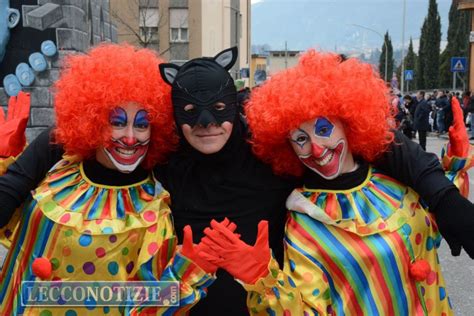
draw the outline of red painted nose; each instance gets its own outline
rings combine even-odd
[[[128,146],[133,146],[135,143],[136,145],[137,139],[134,137],[123,137],[122,140],[123,143]]]
[[[312,143],[312,153],[314,157],[321,157],[321,155],[322,155],[324,151],[324,147],[322,147],[314,143]]]

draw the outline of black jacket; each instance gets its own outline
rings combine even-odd
[[[427,101],[427,100],[423,99],[417,104],[415,113],[414,122],[414,129],[418,131],[429,131],[430,129],[429,118],[429,113],[432,111],[431,107]]]

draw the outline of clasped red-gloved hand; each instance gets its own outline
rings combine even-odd
[[[181,250],[181,254],[191,260],[207,273],[213,274],[217,271],[218,267],[217,265],[205,259],[200,253],[211,251],[201,242],[195,246],[193,243],[193,236],[191,227],[188,225],[186,225],[183,230],[184,234],[183,239],[183,244]],[[227,229],[232,233],[236,230],[236,225],[225,218],[220,224]]]
[[[449,129],[449,141],[450,143],[448,151],[448,156],[466,157],[468,156],[469,150],[470,145],[468,135],[465,126],[463,118],[463,112],[459,102],[455,96],[451,100],[451,105],[453,116],[453,125]]]
[[[249,245],[244,242],[235,234],[223,225],[215,221],[211,221],[212,230],[207,228],[204,230],[205,236],[201,242],[207,246],[207,250],[202,251],[202,255],[208,260],[224,269],[237,279],[249,284],[253,284],[260,278],[265,276],[269,273],[268,267],[271,257],[268,236],[268,221],[261,221],[258,225],[258,232],[256,241],[253,246]]]
[[[29,116],[30,108],[30,93],[20,92],[17,97],[11,96],[8,104],[8,114],[6,119],[3,111],[0,108],[0,157],[7,157],[16,156],[21,153],[26,143],[25,132]]]

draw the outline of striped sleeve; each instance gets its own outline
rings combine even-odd
[[[275,259],[272,259],[269,265],[269,274],[265,277],[260,279],[253,285],[245,284],[244,287],[248,292],[247,303],[251,315],[319,315],[327,315],[331,313],[331,304],[329,288],[328,284],[324,280],[323,274],[319,267],[314,264],[307,258],[289,244],[285,243],[286,250],[283,270],[280,269]]]
[[[206,296],[207,288],[216,278],[208,274],[197,265],[190,260],[183,256],[178,252],[177,241],[169,208],[163,204],[157,224],[158,228],[149,229],[148,233],[153,234],[153,240],[158,240],[159,248],[153,256],[141,265],[137,272],[137,277],[142,280],[151,281],[178,281],[180,286],[179,301],[178,306],[146,307],[137,307],[129,313],[132,315],[185,315],[198,301]]]
[[[441,154],[442,164],[445,171],[446,177],[457,186],[463,196],[467,198],[469,193],[469,182],[468,175],[467,171],[474,165],[474,149],[472,145],[471,145],[469,150],[469,154],[467,158],[458,157],[454,156],[449,156],[447,153],[447,145],[443,147]]]

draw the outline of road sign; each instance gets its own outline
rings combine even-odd
[[[404,80],[406,81],[410,81],[414,79],[414,71],[412,70],[405,70],[404,76]]]
[[[466,72],[467,70],[467,58],[465,57],[452,57],[451,60],[451,72]]]

